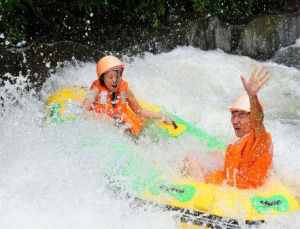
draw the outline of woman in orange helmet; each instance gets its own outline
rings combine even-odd
[[[95,117],[102,120],[104,116],[108,116],[114,119],[119,123],[124,124],[128,127],[135,136],[139,136],[139,135],[143,128],[143,119],[147,118],[156,119],[160,119],[172,125],[173,120],[169,115],[152,112],[141,107],[138,102],[133,93],[129,88],[127,82],[122,79],[122,75],[125,68],[124,64],[116,57],[112,56],[105,56],[98,61],[97,66],[97,73],[98,79],[93,82],[90,89],[93,93],[92,98],[87,98],[83,103],[83,107],[85,111],[94,111]],[[131,109],[128,110],[127,103]],[[87,117],[86,112],[83,116]]]
[[[225,161],[223,169],[210,174],[205,174],[200,160],[193,155],[188,155],[184,160],[184,167],[183,171],[189,176],[195,179],[214,184],[225,184],[243,189],[256,188],[264,184],[269,172],[272,163],[273,151],[271,135],[265,130],[263,123],[263,107],[257,96],[258,92],[261,88],[269,79],[269,71],[264,71],[264,65],[258,72],[258,66],[255,66],[252,72],[250,79],[246,81],[245,76],[241,75],[242,82],[247,94],[239,97],[230,108],[231,116],[231,120],[237,139],[233,144],[228,145],[225,154]]]

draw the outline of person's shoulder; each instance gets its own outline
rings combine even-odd
[[[121,86],[128,88],[129,85],[127,81],[123,80],[122,79]]]
[[[250,132],[250,136],[254,138],[255,140],[265,138],[270,138],[271,140],[271,135],[265,128],[264,126],[258,133],[257,132],[256,134],[254,130]]]
[[[273,146],[271,134],[264,129],[259,136],[257,142],[258,144],[262,144],[264,146],[263,148],[267,147],[268,149],[268,151],[265,151],[272,154],[273,150]]]
[[[265,128],[261,131],[260,135],[261,137],[268,138],[272,139],[271,134],[272,133],[269,133]]]
[[[99,80],[94,80],[90,88],[90,90],[94,90],[98,89],[100,84]]]

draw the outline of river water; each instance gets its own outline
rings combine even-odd
[[[159,158],[160,165],[175,169],[186,153],[201,154],[201,146],[192,139],[187,139],[160,144],[151,142],[146,136],[141,137],[139,144],[135,144],[125,135],[108,123],[98,123],[80,120],[62,125],[45,125],[43,118],[45,108],[44,104],[48,96],[63,85],[82,85],[89,86],[96,77],[95,70],[95,63],[67,63],[46,81],[41,92],[24,93],[22,89],[27,85],[22,75],[16,85],[7,84],[1,90],[1,95],[4,99],[4,111],[0,121],[0,228],[7,229],[39,229],[44,228],[67,229],[97,229],[102,228],[125,229],[176,228],[177,223],[172,214],[156,209],[147,210],[130,208],[128,199],[118,196],[107,190],[106,182],[102,170],[111,156],[114,144],[119,141],[124,141],[134,150],[152,159]],[[131,57],[123,57],[126,68],[123,78],[129,82],[130,87],[138,98],[159,105],[185,119],[224,141],[229,142],[234,139],[234,134],[230,121],[229,106],[236,97],[244,92],[239,75],[244,72],[247,76],[257,61],[244,57],[226,54],[219,50],[205,51],[191,47],[179,47],[172,51],[155,55],[148,53]],[[270,62],[263,63],[271,72],[271,78],[258,95],[264,102],[265,114],[265,126],[272,135],[274,143],[274,170],[290,187],[295,195],[300,196],[300,159],[300,71]],[[300,228],[300,212],[291,215],[272,218],[261,228]],[[101,139],[101,147],[91,150],[80,147],[80,143],[95,136]]]

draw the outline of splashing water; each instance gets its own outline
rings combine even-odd
[[[152,159],[159,158],[161,164],[172,169],[188,153],[201,154],[201,146],[192,139],[173,140],[163,145],[149,141],[145,135],[138,144],[134,144],[128,137],[108,123],[99,123],[80,120],[59,125],[47,125],[43,122],[44,110],[44,103],[48,96],[64,84],[89,86],[96,78],[95,63],[80,63],[76,65],[69,65],[61,69],[45,82],[43,89],[38,95],[33,92],[25,93],[23,89],[26,85],[22,76],[15,86],[6,83],[0,94],[4,99],[3,114],[0,118],[0,228],[55,228],[59,229],[74,228],[86,229],[107,228],[162,228],[176,228],[176,222],[172,214],[158,210],[145,211],[131,208],[128,199],[116,196],[107,190],[107,182],[103,174],[107,161],[111,160],[114,144],[121,141],[126,143],[131,149]],[[123,78],[129,82],[130,87],[138,98],[159,105],[185,119],[220,139],[228,142],[234,140],[234,133],[231,126],[228,108],[233,100],[244,92],[239,76],[241,72],[248,75],[256,61],[246,57],[228,55],[219,50],[207,52],[190,47],[179,47],[173,51],[156,55],[148,53],[133,57],[123,57],[126,68]],[[274,144],[274,168],[291,187],[295,194],[300,196],[300,188],[296,185],[299,179],[295,174],[300,171],[300,160],[298,156],[300,145],[300,71],[293,68],[284,67],[271,62],[265,62],[266,67],[271,70],[271,79],[259,95],[264,102],[265,112],[265,126],[272,135]],[[290,216],[282,216],[269,220],[261,228],[300,228],[300,214],[296,212]],[[91,150],[80,146],[80,144],[95,136],[101,140],[101,147]]]

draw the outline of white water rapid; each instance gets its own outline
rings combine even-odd
[[[159,159],[160,163],[171,168],[183,158],[186,153],[201,153],[200,147],[191,140],[172,141],[164,146],[147,141],[147,137],[141,140],[144,144],[134,144],[116,129],[107,124],[98,124],[87,121],[79,121],[58,125],[46,126],[43,122],[44,104],[48,96],[64,84],[89,86],[96,78],[95,63],[79,63],[75,64],[66,63],[64,68],[60,69],[47,80],[38,96],[33,96],[34,92],[21,92],[24,85],[22,75],[16,85],[6,83],[0,94],[4,99],[4,111],[0,119],[0,229],[143,229],[169,229],[176,228],[176,221],[171,213],[157,210],[132,209],[127,198],[117,197],[107,189],[102,170],[110,156],[114,144],[120,140],[128,141],[128,145],[140,153]],[[124,77],[137,97],[165,108],[222,140],[228,142],[234,139],[228,108],[235,98],[244,92],[240,77],[241,72],[248,76],[252,68],[257,62],[247,57],[230,55],[218,50],[212,51],[204,51],[191,47],[179,47],[170,52],[156,55],[148,53],[139,56],[129,57],[124,56],[123,60],[126,66]],[[265,115],[265,126],[272,135],[274,144],[274,169],[290,187],[295,195],[300,195],[300,71],[270,62],[263,63],[271,72],[271,78],[258,95],[264,101]],[[280,216],[268,221],[261,228],[271,229],[278,228],[300,228],[300,212],[287,216]],[[95,135],[105,141],[99,149],[90,151],[79,147],[79,143]]]

